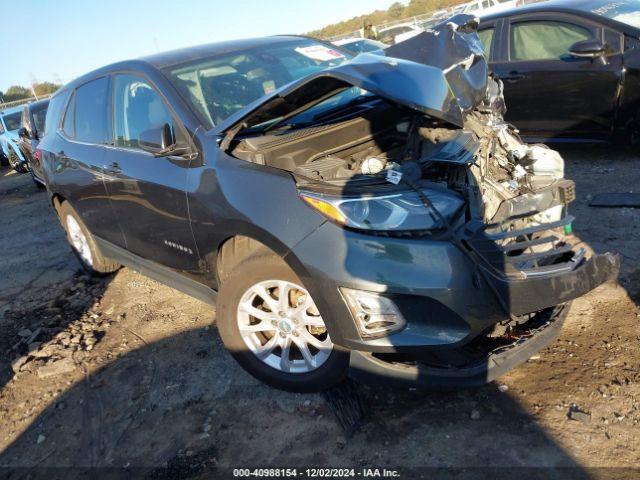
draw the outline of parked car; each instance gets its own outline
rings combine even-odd
[[[361,38],[357,38],[352,38],[334,41],[334,45],[339,46],[355,55],[361,53],[372,53],[384,55],[384,49],[389,46],[379,41]]]
[[[506,118],[530,138],[563,141],[598,141],[618,139],[628,139],[637,144],[640,138],[640,3],[636,0],[623,0],[612,2],[605,0],[552,0],[525,6],[513,11],[482,17],[479,33],[488,54],[491,68],[504,82],[504,93],[508,107]]]
[[[482,57],[470,67],[449,67],[479,52],[472,16],[456,18],[459,29],[423,33],[420,48],[404,54],[390,47],[396,59],[367,53],[352,57],[319,40],[290,36],[228,42],[185,49],[103,67],[68,84],[51,98],[40,150],[49,193],[74,252],[87,272],[106,275],[124,264],[209,303],[216,303],[216,325],[226,347],[246,370],[269,385],[293,391],[321,390],[342,381],[349,372],[356,379],[402,385],[447,387],[483,384],[526,360],[555,337],[567,313],[570,301],[617,274],[619,259],[613,254],[595,255],[572,235],[567,207],[574,197],[574,183],[563,178],[563,162],[558,153],[541,146],[527,147],[501,118],[501,94]]]
[[[20,130],[22,106],[6,109],[0,113],[0,146],[8,160],[10,166],[18,172],[23,173],[28,170],[26,161],[19,147],[19,141],[18,130]]]
[[[19,147],[27,163],[28,168],[34,182],[40,189],[45,187],[40,161],[36,153],[40,137],[44,129],[46,114],[49,103],[49,99],[45,99],[26,104],[23,108],[21,120],[21,127],[18,132],[19,140]]]
[[[459,13],[478,15],[482,16],[491,14],[504,12],[523,5],[525,0],[474,0],[458,6],[454,8],[454,12],[458,14]]]
[[[403,24],[379,29],[377,40],[385,44],[390,45],[396,44],[413,37],[421,33],[423,29],[416,25],[412,24]]]

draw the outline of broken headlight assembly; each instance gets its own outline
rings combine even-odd
[[[376,231],[421,231],[445,228],[435,210],[447,221],[451,220],[464,204],[463,200],[455,194],[445,191],[429,188],[420,190],[429,200],[434,208],[427,207],[416,191],[410,190],[380,195],[371,195],[356,197],[341,197],[305,192],[300,193],[301,198],[310,206],[337,224],[354,229]]]
[[[375,293],[341,287],[340,290],[360,333],[363,338],[378,338],[399,331],[405,327],[406,321],[396,305],[391,299]]]

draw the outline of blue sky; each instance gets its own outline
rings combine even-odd
[[[3,48],[0,58],[0,91],[14,84],[29,85],[33,79],[40,81],[61,81],[65,83],[88,71],[113,62],[177,48],[223,40],[286,33],[301,33],[378,9],[387,9],[393,0],[168,0],[23,0],[13,3],[3,0],[2,27]]]

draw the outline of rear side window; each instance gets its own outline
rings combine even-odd
[[[108,116],[107,109],[109,88],[109,81],[108,77],[102,77],[87,83],[77,89],[75,95],[75,139],[84,142],[98,144],[107,143],[110,139],[110,134],[108,126]]]
[[[62,129],[66,136],[70,138],[75,138],[75,93],[69,102],[64,118]]]
[[[552,21],[533,21],[511,24],[511,61],[526,60],[543,60],[560,59],[567,55],[570,48],[574,43],[592,38],[592,34],[589,29],[571,23]]]
[[[59,93],[50,100],[46,115],[45,125],[44,130],[44,135],[57,129],[60,124],[62,112],[66,101],[69,96],[65,93]]]

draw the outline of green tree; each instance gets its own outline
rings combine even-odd
[[[51,82],[42,82],[40,83],[34,83],[33,87],[37,96],[49,95],[53,93],[59,89],[61,85]]]
[[[389,7],[387,11],[388,15],[390,18],[395,20],[400,19],[403,17],[405,8],[400,2],[395,2]]]
[[[8,88],[4,94],[5,102],[9,102],[22,99],[31,97],[32,93],[30,89],[17,85],[13,85]]]

